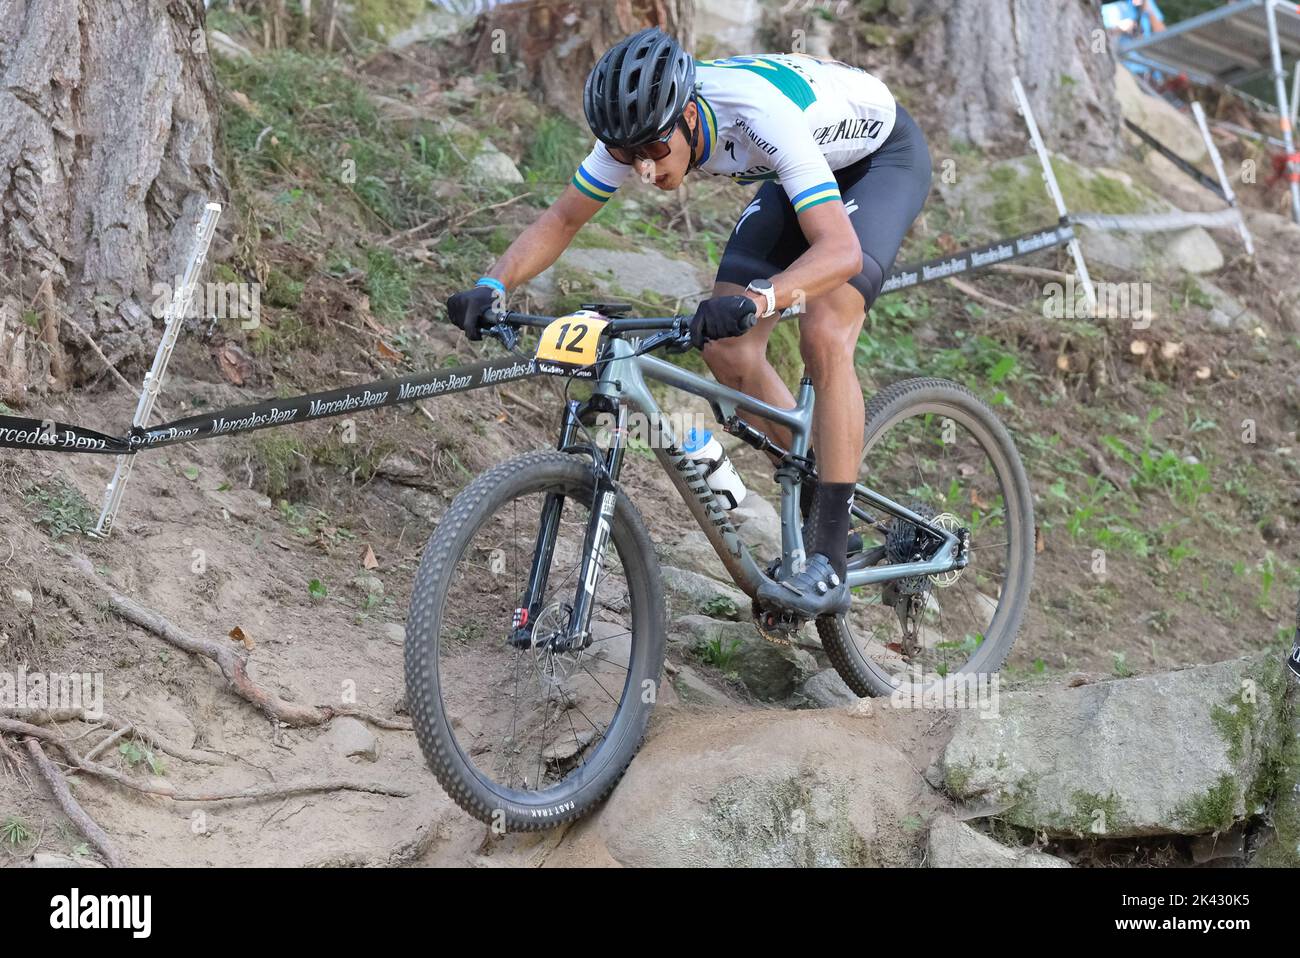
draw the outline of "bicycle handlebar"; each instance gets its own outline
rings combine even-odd
[[[689,323],[691,316],[675,316],[671,317],[637,318],[618,318],[608,319],[605,332],[617,334],[635,331],[652,331],[685,329]],[[535,315],[512,311],[491,310],[488,315],[494,322],[507,324],[512,326],[545,327],[559,317]]]
[[[685,351],[692,348],[689,325],[692,317],[681,315],[670,317],[626,318],[613,318],[608,320],[603,332],[618,335],[635,332],[659,332],[643,343],[639,352],[648,352],[664,346],[674,347],[673,351]],[[513,347],[514,327],[544,328],[560,317],[536,315],[512,311],[489,310],[488,317],[495,325],[484,331],[501,339],[509,347]],[[757,315],[751,314],[745,318],[743,334],[757,322]]]

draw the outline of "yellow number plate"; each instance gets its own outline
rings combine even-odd
[[[557,318],[543,330],[536,352],[536,360],[547,361],[570,367],[589,367],[596,362],[601,333],[609,321],[594,314],[580,313]]]

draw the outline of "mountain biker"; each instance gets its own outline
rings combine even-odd
[[[625,39],[605,53],[585,81],[584,112],[597,142],[559,198],[520,234],[476,287],[449,297],[448,317],[474,340],[498,298],[547,269],[630,174],[663,190],[675,190],[692,169],[760,185],[730,234],[710,298],[700,303],[691,322],[691,336],[717,381],[782,408],[794,408],[795,399],[766,358],[767,341],[781,310],[800,303],[800,353],[817,394],[813,428],[819,475],[805,523],[809,557],[802,571],[760,588],[759,599],[809,617],[847,610],[850,600],[846,579],[849,509],[861,459],[865,417],[863,397],[854,367],[854,351],[865,317],[930,189],[931,163],[923,134],[878,78],[846,64],[799,55],[742,56],[697,63],[671,37],[652,27]],[[776,440],[789,445],[789,430],[753,416]]]

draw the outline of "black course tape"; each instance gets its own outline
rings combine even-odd
[[[1129,119],[1125,119],[1125,126],[1152,148],[1197,182],[1217,195],[1226,202],[1227,198],[1221,185],[1190,162],[1179,155]]]
[[[436,396],[548,374],[574,375],[573,371],[529,358],[508,358],[289,398],[267,400],[195,415],[147,429],[134,429],[125,437],[115,437],[77,426],[50,421],[0,415],[0,448],[107,454],[128,454],[185,442],[230,435],[417,401]],[[980,269],[1066,243],[1075,236],[1068,222],[1020,235],[917,264],[895,268],[883,284],[881,292],[889,292]]]
[[[881,292],[886,293],[986,268],[996,263],[1016,259],[1038,251],[1063,245],[1075,237],[1074,229],[1067,222],[1055,226],[959,251],[943,257],[895,268],[882,285]]]
[[[0,447],[9,448],[88,453],[120,454],[132,452],[128,439],[110,436],[81,427],[56,422],[52,420],[40,420],[0,415]]]
[[[433,372],[282,399],[272,399],[187,417],[147,429],[134,429],[127,437],[117,438],[75,426],[18,417],[0,416],[0,447],[73,452],[130,453],[219,436],[230,435],[422,400],[430,397],[528,378],[545,373],[532,359],[508,358],[481,363],[463,365]]]

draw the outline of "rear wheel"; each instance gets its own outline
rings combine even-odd
[[[633,504],[619,491],[601,574],[594,585],[590,645],[570,651],[554,643],[567,632],[568,617],[582,573],[584,540],[596,485],[590,461],[550,450],[523,455],[484,472],[456,498],[428,542],[419,568],[408,619],[405,651],[407,695],[417,737],[429,765],[449,795],[469,813],[495,827],[513,831],[551,827],[581,817],[610,792],[640,746],[654,701],[664,658],[665,629],[661,576],[648,533]],[[530,571],[544,503],[555,494],[564,498],[540,610],[532,623],[530,648],[509,643]]]
[[[970,563],[964,570],[854,589],[852,607],[843,615],[822,617],[816,624],[825,650],[841,677],[859,695],[887,695],[902,687],[916,692],[959,674],[997,672],[1009,654],[1022,621],[1032,578],[1035,536],[1031,491],[1010,435],[989,408],[966,388],[937,379],[914,379],[891,385],[868,404],[861,482],[937,524],[970,531]],[[874,526],[855,519],[854,526],[868,547],[849,564],[911,561],[925,545],[913,524],[883,516],[859,498],[858,504],[879,522]]]

